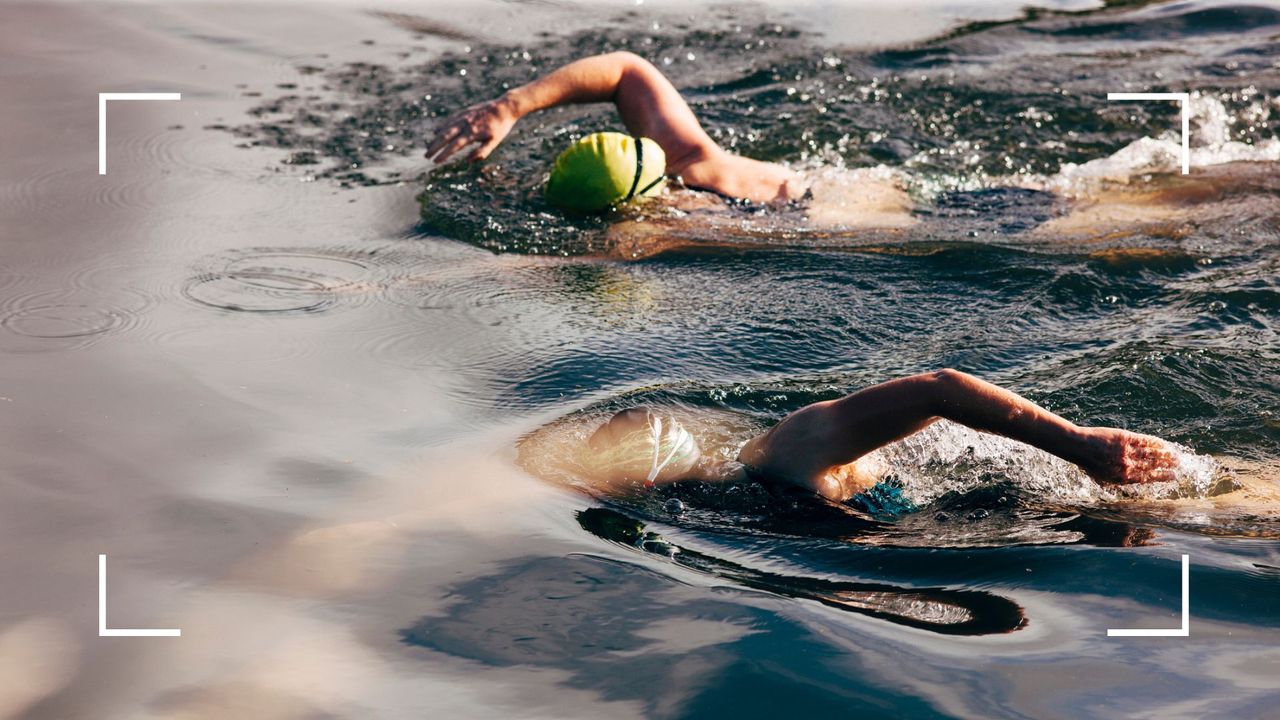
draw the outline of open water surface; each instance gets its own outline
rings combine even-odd
[[[0,538],[0,718],[629,717],[1231,717],[1274,717],[1280,667],[1280,416],[1280,6],[1208,2],[901,7],[647,4],[622,8],[533,3],[416,6],[203,4],[9,5],[0,10],[3,160],[0,164]],[[891,451],[923,510],[893,523],[750,486],[607,495],[582,482],[563,460],[608,411],[649,403],[683,413],[706,442],[726,448],[793,409],[883,380],[950,365],[1016,390],[1075,421],[1160,434],[1188,448],[1189,480],[1152,498],[1102,492],[1068,467],[1008,443],[943,426]],[[576,136],[618,126],[609,107],[559,109],[526,119],[485,166],[431,168],[420,156],[432,128],[454,111],[584,54],[625,48],[667,71],[717,140],[739,153],[794,165],[826,183],[813,204],[789,209],[686,201],[690,192],[597,219],[566,217],[544,204],[538,191],[550,158]],[[860,172],[892,180],[912,196],[911,223],[888,231],[819,220],[817,211],[857,197]],[[1176,104],[1107,102],[1118,92],[1192,92],[1192,174],[1178,175]],[[107,176],[95,174],[96,92],[178,91],[182,101],[110,105]],[[108,554],[111,627],[180,627],[181,639],[97,637],[96,555]],[[1107,638],[1107,628],[1178,626],[1180,555],[1190,555],[1191,635],[1183,638]],[[1244,482],[1253,503],[1221,505]]]

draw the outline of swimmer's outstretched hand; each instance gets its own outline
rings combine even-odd
[[[1094,450],[1092,460],[1080,465],[1093,479],[1104,484],[1136,484],[1176,480],[1175,472],[1178,466],[1178,459],[1172,447],[1164,441],[1155,437],[1112,428],[1089,428],[1088,432]]]
[[[439,165],[468,145],[479,144],[467,157],[468,161],[474,162],[486,158],[505,138],[520,116],[512,102],[505,96],[470,106],[447,120],[431,140],[425,155]]]

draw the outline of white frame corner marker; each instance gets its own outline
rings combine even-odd
[[[1181,590],[1182,594],[1181,617],[1181,624],[1180,628],[1164,629],[1107,629],[1107,637],[1189,637],[1189,555],[1183,554],[1181,558]]]
[[[1175,100],[1180,103],[1181,115],[1181,174],[1189,174],[1189,115],[1190,93],[1135,93],[1119,92],[1117,93],[1108,93],[1107,99],[1127,101],[1138,100]]]
[[[181,637],[181,630],[176,628],[170,629],[111,629],[106,626],[106,554],[98,554],[99,578],[99,637]]]
[[[118,93],[104,92],[98,94],[98,134],[99,166],[98,175],[106,175],[106,103],[110,100],[181,100],[181,93]]]

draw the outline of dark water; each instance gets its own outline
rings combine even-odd
[[[1009,385],[1079,422],[1124,427],[1168,437],[1201,452],[1272,465],[1280,454],[1280,433],[1272,412],[1279,399],[1276,164],[1199,169],[1212,190],[1170,230],[1134,216],[1122,242],[1106,242],[1104,227],[1082,242],[1031,234],[1041,223],[1069,212],[1051,189],[1070,167],[1113,155],[1138,140],[1163,136],[1176,121],[1176,107],[1107,103],[1106,91],[1198,89],[1197,141],[1205,165],[1228,159],[1222,149],[1276,142],[1280,9],[1180,4],[965,27],[912,47],[873,52],[827,47],[820,35],[768,21],[751,10],[713,10],[634,33],[635,14],[573,36],[509,45],[475,45],[407,69],[351,64],[325,76],[342,98],[343,123],[322,123],[311,141],[294,134],[314,107],[296,99],[269,108],[293,119],[241,131],[308,154],[322,177],[353,185],[400,180],[388,144],[410,156],[429,121],[582,54],[631,48],[667,70],[720,143],[749,156],[813,167],[884,165],[896,169],[919,202],[917,227],[885,243],[853,230],[813,231],[801,211],[743,206],[714,209],[713,230],[688,219],[666,230],[684,246],[643,263],[578,262],[504,274],[478,296],[527,291],[542,307],[526,346],[470,356],[470,372],[489,377],[492,410],[507,413],[576,405],[607,392],[654,385],[595,404],[587,417],[641,404],[730,413],[750,432],[796,408],[896,375],[942,366],[956,366]],[[576,517],[591,535],[734,586],[795,598],[929,632],[954,635],[1015,634],[1054,620],[1018,604],[1021,593],[1046,593],[1060,603],[1080,592],[1136,602],[1158,617],[1171,607],[1172,556],[1199,544],[1172,530],[1178,520],[1060,506],[989,466],[978,482],[936,497],[921,512],[888,526],[808,498],[781,498],[758,487],[677,486],[639,497],[608,497]],[[406,642],[493,664],[541,664],[573,671],[572,685],[643,701],[650,714],[699,715],[706,709],[812,713],[867,704],[888,715],[930,714],[909,691],[865,692],[866,678],[803,665],[763,683],[761,666],[817,651],[780,622],[733,613],[719,602],[680,604],[680,616],[744,625],[771,638],[716,646],[735,661],[672,708],[658,689],[682,684],[642,634],[673,611],[651,594],[648,572],[588,557],[529,561],[455,588],[467,601],[404,632]],[[424,178],[421,233],[451,236],[499,252],[569,255],[608,253],[608,223],[663,215],[652,207],[607,218],[564,217],[539,198],[547,159],[574,136],[615,124],[609,108],[556,110],[524,121],[490,164],[442,168]],[[1277,623],[1274,578],[1256,570],[1277,551],[1274,542],[1223,541],[1193,575],[1196,610],[1223,622],[1266,627]],[[1276,535],[1276,524],[1246,515],[1194,521],[1211,532]],[[524,465],[550,479],[576,484],[538,456],[566,452],[568,443],[523,446]],[[1125,182],[1179,185],[1116,157]],[[1129,689],[1115,711],[1157,701],[1152,689]],[[692,548],[644,527],[649,520],[688,533]],[[1084,552],[1018,547],[1044,544],[1088,547]],[[813,246],[849,246],[869,252],[813,252]],[[1231,713],[1262,712],[1245,699]],[[1018,465],[1017,449],[1005,449],[1004,465]],[[1065,475],[1047,483],[1088,483]]]
[[[1141,138],[1161,136],[1177,128],[1177,108],[1172,104],[1108,102],[1106,92],[1164,92],[1191,89],[1205,93],[1195,131],[1201,145],[1274,140],[1280,121],[1274,114],[1277,9],[1270,7],[1202,7],[1172,4],[1101,16],[1053,15],[1041,20],[963,26],[934,41],[874,53],[830,46],[820,34],[783,24],[759,8],[705,8],[693,18],[623,14],[577,34],[505,45],[472,45],[405,68],[373,63],[352,63],[324,74],[324,87],[340,91],[339,102],[319,104],[302,95],[286,95],[259,106],[261,122],[238,129],[255,143],[288,148],[293,162],[315,164],[316,175],[354,184],[396,181],[413,175],[389,160],[419,155],[422,136],[436,121],[582,55],[628,49],[650,59],[670,76],[720,145],[751,157],[808,166],[886,166],[906,172],[905,182],[926,201],[919,213],[949,220],[920,234],[946,239],[984,234],[1006,235],[1043,219],[1035,206],[1003,213],[1004,195],[950,199],[938,193],[953,189],[998,188],[1030,177],[1054,175],[1065,165],[1103,158]],[[578,255],[596,250],[607,219],[564,217],[539,197],[549,160],[572,140],[596,129],[619,126],[611,107],[558,108],[527,119],[483,167],[457,163],[430,174],[423,197],[424,232],[440,232],[501,251]],[[774,236],[802,234],[795,217],[768,226]],[[983,216],[979,222],[957,222],[968,210]],[[1223,162],[1226,154],[1209,152],[1206,161]]]
[[[1280,519],[1274,506],[1220,508],[1200,496],[1165,504],[1099,495],[1068,468],[948,430],[925,440],[982,456],[925,462],[927,447],[901,451],[937,486],[922,511],[892,523],[762,488],[679,485],[658,494],[602,495],[538,453],[571,447],[595,420],[616,409],[654,403],[703,419],[696,431],[726,447],[794,409],[889,378],[950,365],[1013,389],[1076,422],[1123,427],[1172,439],[1223,466],[1199,495],[1231,490],[1230,474],[1276,495],[1280,408],[1280,7],[1183,1],[1082,12],[1018,11],[899,47],[844,46],[798,9],[714,6],[621,13],[535,4],[401,15],[332,10],[114,12],[102,16],[121,38],[156,37],[192,50],[169,65],[125,64],[137,89],[183,82],[196,115],[122,116],[111,184],[74,186],[68,170],[48,166],[4,187],[14,254],[0,273],[1,344],[15,401],[6,480],[7,574],[19,578],[0,623],[50,614],[80,633],[63,678],[15,717],[344,717],[495,716],[806,717],[1274,717],[1280,664]],[[576,136],[617,125],[608,107],[558,109],[523,121],[489,164],[423,171],[423,139],[444,116],[585,53],[630,48],[668,72],[717,140],[735,151],[819,174],[882,164],[913,196],[915,225],[890,235],[815,224],[805,208],[717,206],[678,219],[658,204],[603,218],[566,218],[542,203],[539,187],[549,159]],[[120,569],[119,624],[184,627],[179,645],[102,646],[91,635],[92,555],[106,550]],[[1173,142],[1175,105],[1106,102],[1107,91],[1195,91],[1193,175],[1185,179],[1128,149]],[[1191,632],[1188,638],[1107,638],[1106,628],[1178,626],[1180,555],[1190,555]],[[636,263],[617,260],[608,227],[637,218],[660,226],[661,246]],[[1121,216],[1061,225],[1102,196],[1124,198]],[[72,249],[39,244],[67,219],[86,240]],[[294,28],[322,39],[281,50]]]

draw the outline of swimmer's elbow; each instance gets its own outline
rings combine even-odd
[[[640,56],[628,51],[617,51],[596,56],[587,61],[595,63],[610,78],[608,94],[610,100],[616,101],[619,93],[625,84],[646,83],[651,73],[659,72],[650,63]]]
[[[656,69],[654,66],[642,57],[629,51],[616,51],[602,56],[623,72],[640,69]]]
[[[618,51],[604,56],[610,60],[611,65],[617,69],[620,87],[626,81],[647,87],[653,87],[666,81],[660,70],[643,57],[628,51]]]
[[[963,372],[950,368],[943,368],[934,371],[928,374],[930,381],[945,388],[949,389],[965,383],[970,376]]]
[[[946,417],[958,398],[964,395],[967,387],[973,378],[964,372],[949,368],[943,368],[922,375],[929,389],[926,395],[933,417]]]

